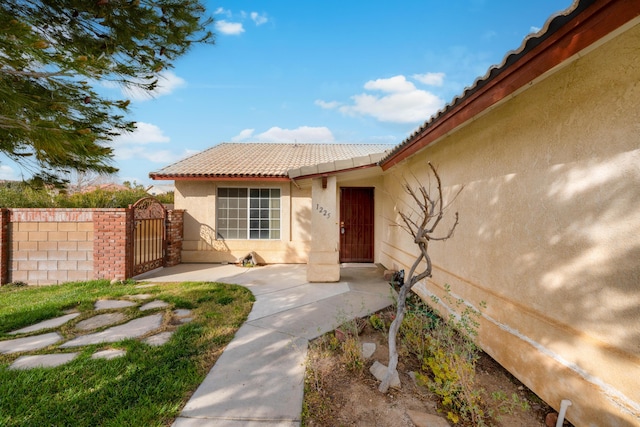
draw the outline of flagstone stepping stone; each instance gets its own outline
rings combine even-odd
[[[384,365],[377,361],[375,361],[373,365],[370,367],[370,371],[378,380],[382,382],[386,378],[387,372],[387,366]],[[400,389],[401,385],[397,371],[392,375],[390,383],[390,387]]]
[[[27,337],[14,339],[10,340],[0,341],[0,353],[5,354],[9,354],[26,351],[39,350],[62,340],[62,336],[56,332],[52,332],[50,333]]]
[[[173,311],[174,316],[177,317],[178,322],[182,324],[188,323],[192,321],[194,317],[191,317],[192,313],[192,310],[186,309],[177,309]]]
[[[149,299],[153,297],[153,295],[151,294],[136,294],[134,295],[129,295],[128,297],[133,299],[142,300]]]
[[[79,322],[76,324],[76,328],[82,330],[90,330],[123,322],[127,318],[124,314],[119,312],[109,313],[97,315]]]
[[[135,288],[139,288],[140,289],[144,288],[148,288],[157,286],[157,284],[142,284],[140,285],[136,285]]]
[[[150,310],[158,308],[164,308],[169,306],[169,304],[163,301],[159,300],[154,300],[140,307],[140,310],[143,311]]]
[[[375,352],[376,348],[376,344],[374,343],[369,343],[367,342],[362,344],[362,354],[365,359],[369,359]]]
[[[125,350],[117,349],[108,349],[106,350],[98,351],[91,356],[91,359],[104,359],[109,360],[120,357],[124,356],[127,352]]]
[[[110,309],[114,309],[130,307],[136,305],[136,303],[130,301],[118,300],[97,300],[94,306],[95,310]]]
[[[71,361],[77,357],[79,353],[64,353],[62,354],[52,354],[40,355],[22,356],[16,359],[9,367],[9,369],[22,370],[30,369],[40,367],[54,367],[62,365]]]
[[[149,337],[143,340],[143,342],[149,345],[154,346],[160,346],[166,344],[174,333],[173,331],[166,331]]]
[[[58,327],[66,323],[71,320],[80,315],[80,313],[71,313],[55,318],[46,320],[30,326],[14,331],[13,331],[8,334],[14,334],[27,333],[45,329],[54,328]]]
[[[109,328],[103,331],[78,337],[59,346],[63,348],[95,344],[100,343],[115,342],[130,338],[137,338],[146,334],[160,327],[162,322],[162,313],[156,314],[132,320],[124,324]]]

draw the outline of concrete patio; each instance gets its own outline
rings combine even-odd
[[[233,265],[183,264],[148,273],[136,278],[151,282],[216,281],[242,285],[251,290],[256,300],[250,315],[173,424],[174,427],[209,426],[223,427],[254,426],[300,426],[304,385],[305,363],[309,341],[333,329],[344,321],[369,314],[391,305],[393,301],[391,286],[383,279],[382,268],[373,264],[346,264],[341,267],[341,280],[336,283],[308,283],[306,279],[306,265],[272,265],[250,268],[244,268]]]

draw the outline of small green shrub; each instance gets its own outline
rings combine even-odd
[[[0,207],[13,208],[50,208],[56,206],[55,199],[51,192],[44,188],[23,182],[9,182],[0,185]]]
[[[513,414],[517,407],[525,411],[530,410],[530,406],[528,401],[519,397],[517,393],[513,393],[510,397],[503,391],[496,391],[491,393],[491,399],[494,405],[493,406],[497,412],[497,414],[492,412],[490,415],[499,419],[501,415],[508,415]]]
[[[408,311],[400,327],[400,331],[399,336],[404,350],[410,354],[416,356],[418,360],[423,361],[428,355],[428,346],[426,341],[428,337],[429,329],[427,325],[425,316],[418,312]]]
[[[401,342],[408,352],[415,355],[422,364],[422,371],[416,374],[418,382],[427,387],[439,397],[450,421],[457,423],[461,421],[470,422],[477,426],[485,425],[486,415],[482,407],[481,390],[476,389],[475,370],[480,351],[474,342],[477,334],[481,312],[466,304],[464,300],[452,298],[450,288],[446,285],[443,299],[454,311],[446,319],[438,317],[426,304],[417,302],[411,304],[400,330]],[[433,301],[437,304],[439,300],[434,297]]]
[[[341,361],[348,370],[355,373],[362,373],[364,366],[364,360],[361,351],[361,344],[358,337],[348,336],[342,344],[341,347]]]
[[[388,328],[387,327],[384,321],[378,315],[374,314],[369,317],[369,322],[370,324],[375,330],[384,331]]]

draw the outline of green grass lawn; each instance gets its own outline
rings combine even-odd
[[[171,304],[171,309],[184,308],[193,310],[193,321],[179,327],[167,344],[154,347],[132,339],[110,344],[94,345],[71,350],[57,349],[57,345],[30,354],[40,354],[70,351],[82,351],[79,357],[67,364],[56,368],[40,368],[28,370],[9,370],[7,366],[22,354],[0,355],[0,426],[151,426],[170,425],[248,315],[254,300],[249,290],[238,286],[217,283],[197,282],[161,284],[148,288],[136,288],[134,282],[114,285],[105,280],[44,287],[0,287],[0,340],[12,339],[8,332],[51,318],[63,315],[68,310],[77,310],[82,314],[58,330],[67,339],[77,334],[72,325],[94,315],[93,305],[96,300],[106,298],[124,298],[128,295],[147,293]],[[109,360],[94,360],[90,358],[93,353],[104,348],[119,348],[127,350],[125,357]],[[137,317],[150,314],[128,309],[127,315]],[[32,335],[50,331],[38,331]]]

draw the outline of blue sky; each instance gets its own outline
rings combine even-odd
[[[538,31],[550,16],[569,7],[572,0],[451,0],[447,1],[413,0],[381,1],[377,0],[271,1],[236,0],[223,2],[207,1],[208,12],[215,20],[216,43],[212,46],[198,46],[175,63],[175,68],[166,73],[154,98],[132,93],[131,118],[138,122],[138,131],[114,140],[115,153],[114,164],[121,169],[115,181],[135,181],[142,184],[166,184],[171,182],[149,180],[148,174],[180,159],[222,142],[400,143],[414,130],[495,64],[499,64],[508,51],[518,48],[527,34]],[[0,158],[0,179],[19,179],[20,170]],[[114,99],[123,97],[116,89],[105,89]]]

